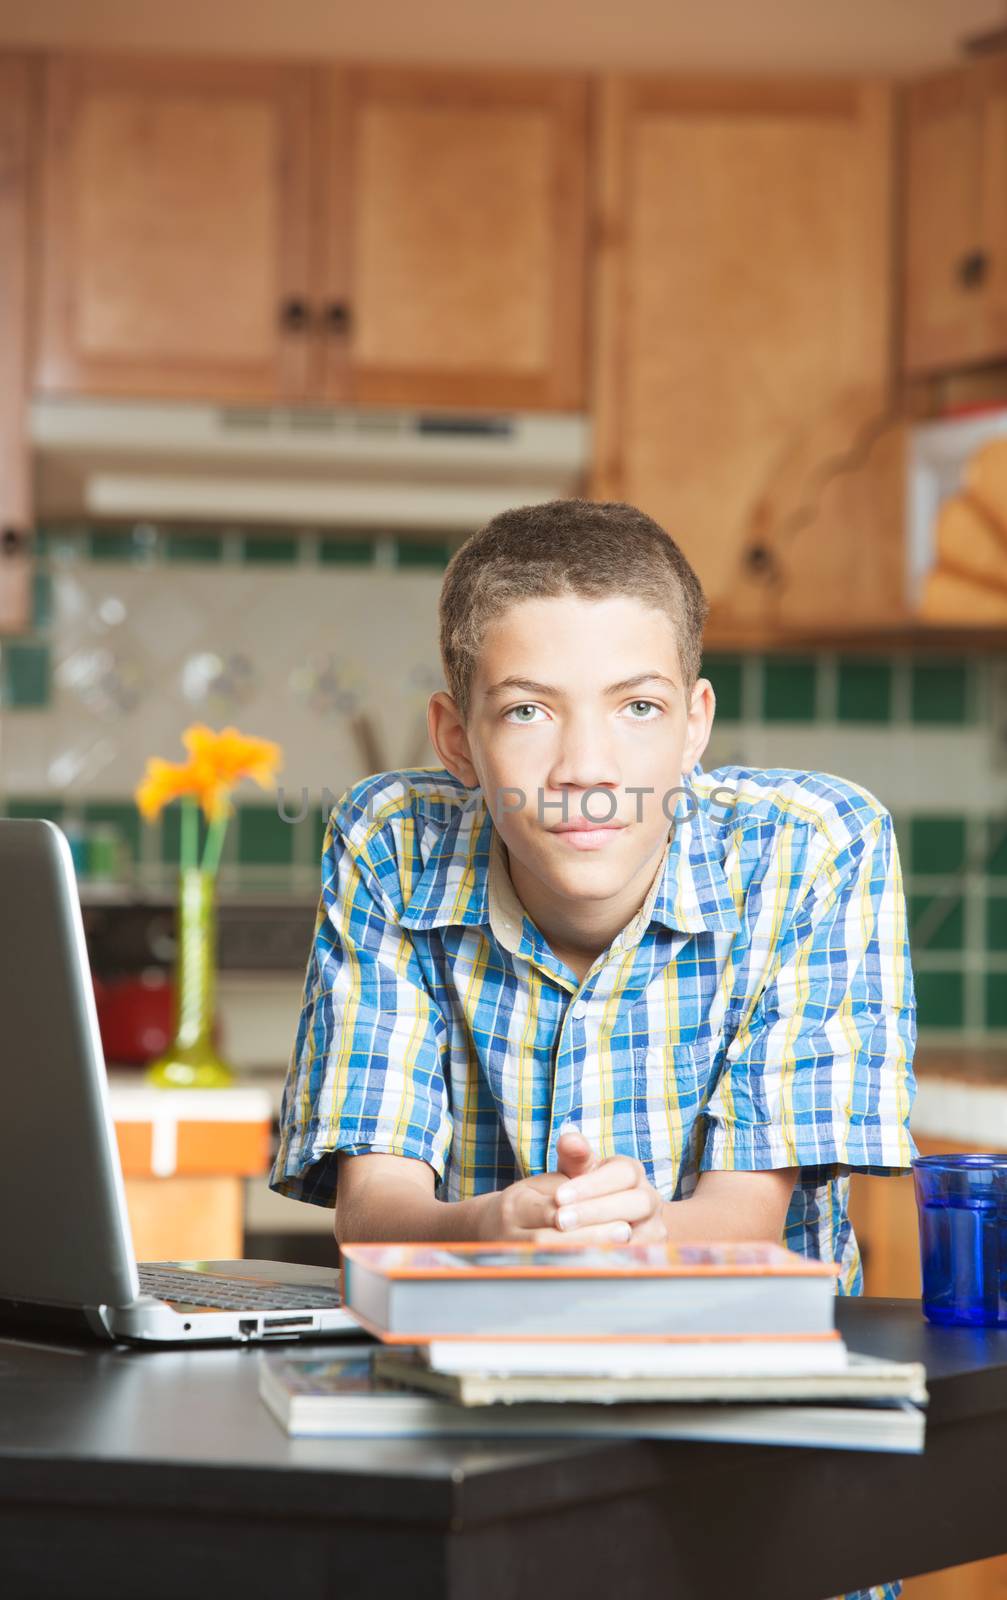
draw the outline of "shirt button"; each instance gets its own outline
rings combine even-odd
[[[587,1003],[582,1000],[577,1000],[572,1007],[572,1013],[574,1017],[580,1019],[587,1013]]]

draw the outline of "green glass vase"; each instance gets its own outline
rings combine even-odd
[[[174,1035],[166,1051],[147,1067],[145,1081],[162,1088],[226,1088],[234,1083],[234,1071],[218,1056],[213,1039],[215,997],[216,933],[215,874],[194,866],[180,871],[175,966]]]

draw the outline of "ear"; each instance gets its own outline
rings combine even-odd
[[[430,741],[444,767],[468,787],[476,787],[479,781],[477,772],[472,762],[470,748],[463,721],[453,697],[445,691],[437,691],[431,696],[427,710],[427,724]]]
[[[709,680],[699,678],[695,685],[687,714],[687,730],[682,759],[683,775],[689,772],[701,758],[708,744],[712,729],[716,706],[715,692]]]

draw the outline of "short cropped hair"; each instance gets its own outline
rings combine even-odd
[[[487,627],[513,606],[529,599],[574,595],[590,599],[629,595],[666,614],[673,624],[687,701],[701,672],[703,626],[710,609],[697,575],[675,541],[656,521],[628,503],[562,499],[505,510],[462,543],[445,568],[439,603],[440,650],[447,686],[464,723],[469,719],[473,683]]]

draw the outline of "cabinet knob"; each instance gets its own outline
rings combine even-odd
[[[12,526],[4,526],[0,532],[0,557],[12,557],[27,551],[29,542],[27,533]]]
[[[988,255],[984,251],[977,250],[968,253],[962,257],[958,265],[958,279],[961,286],[969,290],[981,287],[986,280],[990,263]]]
[[[341,334],[348,332],[351,324],[351,314],[349,305],[342,301],[334,301],[328,303],[325,308],[324,317],[326,326],[330,332]]]
[[[311,312],[307,301],[299,297],[291,297],[283,303],[280,313],[280,322],[283,329],[293,332],[300,332],[306,330],[311,324]]]
[[[765,578],[775,575],[776,559],[771,548],[762,544],[754,544],[747,549],[744,554],[744,563],[750,575],[759,578]]]

